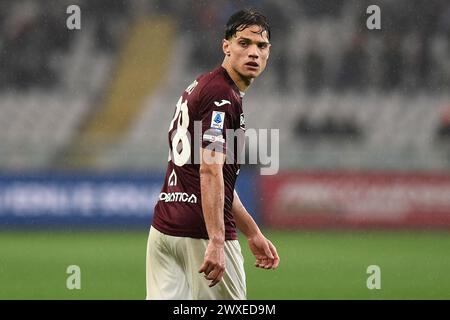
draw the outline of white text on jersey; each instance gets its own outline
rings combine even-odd
[[[167,193],[161,192],[159,198],[160,201],[169,202],[180,202],[197,203],[197,197],[193,194],[190,195],[184,192],[177,192]]]

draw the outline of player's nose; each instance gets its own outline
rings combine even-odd
[[[249,51],[248,54],[250,58],[255,58],[256,60],[259,56],[258,51],[258,49],[256,45],[249,47]]]

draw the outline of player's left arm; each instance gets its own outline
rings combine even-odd
[[[240,199],[235,189],[234,191],[234,197],[232,205],[232,212],[238,229],[246,236],[249,247],[256,259],[255,266],[266,269],[274,269],[278,267],[280,259],[277,252],[276,248],[272,243],[272,242],[265,237],[254,220],[245,208]]]

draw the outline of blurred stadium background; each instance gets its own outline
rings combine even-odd
[[[230,1],[59,0],[25,1],[1,0],[0,7],[0,299],[143,299],[145,295],[145,247],[154,204],[158,197],[167,160],[166,132],[178,97],[196,76],[220,63],[222,31],[228,17],[236,10],[250,5],[268,14],[272,27],[272,53],[267,70],[249,89],[243,102],[248,128],[280,128],[280,175],[259,176],[259,165],[245,165],[237,187],[243,201],[280,250],[281,267],[272,273],[255,269],[244,240],[249,299],[450,299],[450,2],[443,0],[358,1],[354,0]],[[380,5],[382,31],[366,29],[366,8],[372,4]],[[81,30],[66,29],[67,8],[74,3],[81,7]],[[66,289],[67,266],[78,265],[81,269],[81,290]],[[381,267],[381,290],[368,290],[366,268],[373,264]]]

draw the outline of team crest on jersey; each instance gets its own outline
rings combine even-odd
[[[219,129],[223,129],[225,117],[225,112],[213,111],[212,115],[211,124],[211,128]]]

